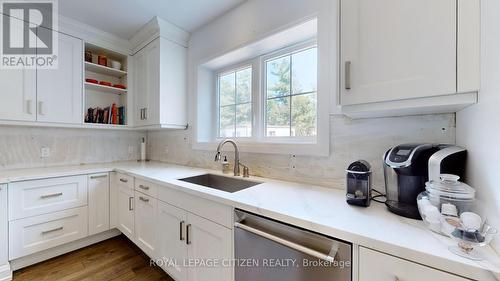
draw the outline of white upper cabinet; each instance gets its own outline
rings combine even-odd
[[[38,116],[37,120],[43,122],[51,122],[77,124],[82,123],[83,119],[82,109],[83,87],[83,41],[74,37],[59,33],[58,60],[58,68],[53,70],[41,69],[37,70],[37,106]]]
[[[372,117],[387,115],[401,115],[419,113],[430,113],[444,111],[454,111],[475,102],[475,94],[465,97],[457,95],[461,90],[456,86],[467,83],[467,91],[478,91],[479,82],[463,82],[456,79],[467,79],[457,74],[457,65],[473,74],[480,72],[474,64],[479,58],[479,54],[470,49],[480,42],[473,36],[480,31],[473,26],[466,32],[460,33],[457,28],[462,28],[460,24],[466,17],[470,24],[479,20],[479,11],[475,9],[466,9],[458,2],[472,2],[476,0],[411,0],[407,1],[391,0],[372,1],[368,0],[343,0],[341,6],[341,88],[339,102],[345,114]],[[462,61],[462,56],[468,60]],[[458,8],[462,13],[457,13]]]
[[[136,96],[135,101],[135,116],[134,120],[136,126],[152,126],[170,128],[184,128],[187,124],[187,110],[186,106],[187,94],[186,88],[187,86],[186,78],[187,50],[186,48],[161,37],[158,37],[134,55],[135,65],[135,92]]]
[[[36,121],[36,70],[14,69],[0,69],[0,119],[5,120],[28,121]],[[11,22],[11,28],[18,30],[21,35],[22,33],[23,22],[14,18],[8,18]],[[5,16],[0,16],[1,19]]]

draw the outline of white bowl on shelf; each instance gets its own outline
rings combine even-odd
[[[120,62],[118,61],[114,61],[113,59],[110,63],[111,67],[118,70],[121,70],[121,66],[122,66]]]

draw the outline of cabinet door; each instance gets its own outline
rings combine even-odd
[[[0,119],[6,120],[29,121],[36,121],[36,70],[18,69],[0,69]],[[16,34],[23,34],[23,27],[24,23],[18,19],[0,15],[0,18],[6,17],[6,19],[10,20],[11,28],[17,30]]]
[[[160,56],[159,39],[156,39],[145,47],[135,55],[136,79],[136,125],[143,126],[159,124],[159,79],[160,71],[159,64]]]
[[[192,214],[188,213],[187,235],[188,251],[188,258],[200,260],[218,260],[221,264],[225,261],[230,261],[232,258],[232,230],[229,229],[215,223]],[[209,267],[204,266],[200,267],[189,267],[188,276],[188,280],[193,281],[211,281],[215,280],[222,281],[231,281],[233,274],[233,268],[225,266],[215,267]]]
[[[158,237],[162,237],[158,241],[158,257],[162,262],[160,265],[166,272],[176,280],[181,281],[187,281],[187,271],[182,265],[183,261],[187,259],[186,233],[185,228],[187,219],[187,215],[186,211],[180,209],[165,203],[159,201],[158,206],[158,230],[157,228]]]
[[[143,250],[150,258],[156,258],[157,231],[156,231],[158,223],[156,219],[157,211],[157,199],[151,197],[146,195],[139,192],[135,192],[135,239],[137,246]]]
[[[117,211],[118,219],[118,229],[131,240],[134,241],[134,193],[133,189],[123,185],[118,185],[118,194],[117,203],[118,213]]]
[[[456,57],[457,53],[456,38],[457,13],[456,0],[409,0],[405,1],[395,0],[342,0],[341,5],[341,86],[340,104],[346,105],[398,100],[456,93]]]
[[[360,247],[359,258],[359,281],[382,281],[395,280],[414,281],[429,280],[452,281],[466,281],[466,279],[421,265],[401,259],[382,253],[365,248]]]
[[[88,184],[89,200],[88,198],[89,218],[89,235],[96,234],[110,229],[110,218],[109,214],[110,208],[110,200],[109,177],[107,173],[99,174],[89,175]]]
[[[6,264],[8,261],[8,255],[7,257],[8,249],[8,241],[7,237],[8,233],[8,221],[7,212],[8,212],[7,208],[8,204],[7,193],[7,185],[0,185],[0,266]]]
[[[136,106],[135,110],[134,123],[137,126],[145,126],[144,110],[147,106],[148,97],[147,96],[148,87],[147,82],[147,62],[146,49],[143,49],[134,55],[134,60],[135,74],[135,93],[137,93],[135,96],[135,102]]]
[[[83,91],[83,44],[82,40],[60,33],[58,35],[59,40],[58,51],[58,69],[37,69],[37,92],[38,110],[37,120],[44,122],[71,123],[83,123],[82,107]]]

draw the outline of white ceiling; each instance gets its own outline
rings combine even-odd
[[[246,0],[132,0],[62,0],[58,2],[59,4],[59,14],[82,22],[125,39],[129,39],[146,23],[155,16],[172,23],[187,31],[192,31],[206,23],[223,14],[227,11],[245,1]]]

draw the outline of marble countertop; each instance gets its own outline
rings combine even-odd
[[[452,240],[429,231],[422,222],[397,216],[387,211],[384,205],[373,202],[369,208],[350,206],[345,201],[345,191],[336,189],[254,177],[250,179],[263,183],[235,193],[229,193],[181,181],[177,179],[211,172],[221,174],[217,171],[153,162],[148,163],[128,162],[13,170],[0,172],[0,183],[73,175],[117,171],[161,184],[168,184],[173,188],[201,197],[228,205],[340,239],[445,271],[476,280],[500,280],[500,257],[489,246],[481,249],[486,258],[483,262],[474,261],[457,256],[449,251],[447,247],[457,244]]]

